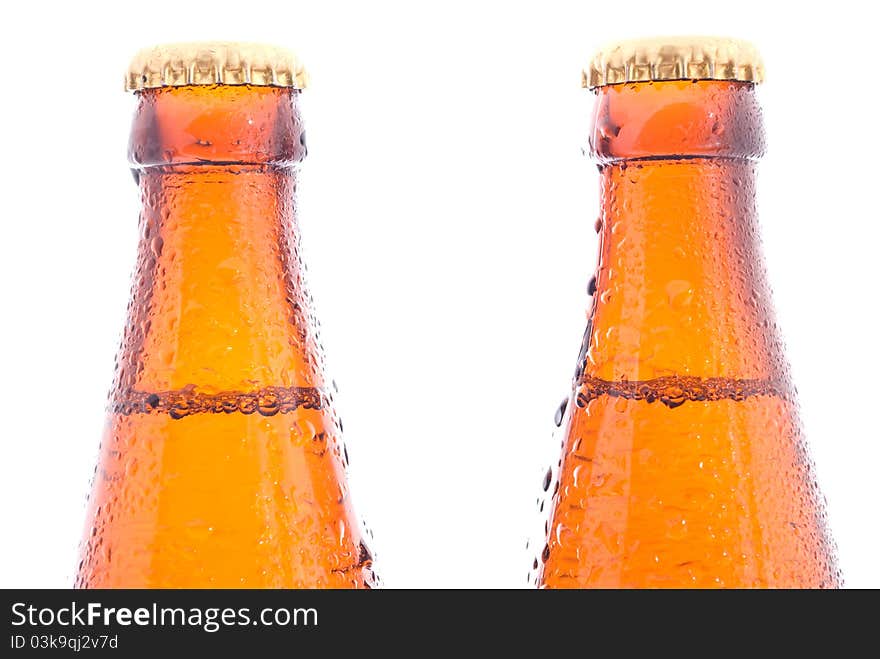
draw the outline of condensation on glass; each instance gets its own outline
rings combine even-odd
[[[218,43],[168,45],[143,51],[132,61],[125,85],[137,95],[128,156],[141,194],[140,239],[130,304],[90,498],[76,581],[77,587],[320,588],[370,587],[376,585],[372,555],[352,503],[346,480],[347,457],[333,403],[333,388],[325,378],[316,322],[304,280],[296,218],[297,170],[307,151],[298,100],[306,77],[297,59],[285,50],[265,45]]]
[[[542,524],[529,577],[536,586],[551,588],[839,587],[841,581],[821,495],[804,441],[795,395],[775,318],[759,240],[755,203],[756,166],[766,147],[756,85],[763,80],[763,66],[753,46],[736,40],[697,37],[635,41],[612,45],[600,52],[584,71],[584,84],[597,95],[588,141],[600,176],[599,260],[589,285],[592,301],[571,393],[555,414],[562,454],[544,475],[539,502]]]

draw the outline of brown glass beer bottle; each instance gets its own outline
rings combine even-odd
[[[601,178],[600,257],[590,288],[593,299],[571,395],[556,416],[564,444],[561,459],[544,480],[546,524],[531,576],[539,587],[555,588],[837,587],[841,580],[820,494],[805,446],[795,398],[775,320],[759,242],[755,205],[756,165],[764,150],[762,117],[755,90],[764,73],[758,56],[750,45],[734,40],[695,37],[625,42],[601,51],[584,74],[584,85],[597,94],[589,145]]]
[[[284,50],[260,45],[208,43],[175,45],[142,51],[132,62],[125,85],[138,97],[128,156],[141,192],[140,240],[131,301],[110,398],[107,423],[91,491],[76,583],[77,587],[200,588],[243,587],[369,587],[375,585],[371,555],[351,503],[345,477],[347,459],[322,366],[321,348],[303,277],[296,217],[297,169],[306,152],[298,99],[306,77],[295,56]]]

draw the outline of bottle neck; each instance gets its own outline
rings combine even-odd
[[[318,345],[308,319],[307,296],[303,286],[295,212],[296,168],[305,151],[295,93],[286,89],[220,86],[171,88],[141,93],[129,151],[142,194],[141,237],[131,305],[117,372],[115,397],[126,401],[146,392],[216,393],[281,387],[321,387]]]
[[[591,316],[577,372],[578,379],[634,383],[668,377],[688,377],[720,383],[730,380],[781,381],[785,371],[760,249],[755,204],[755,161],[764,148],[759,109],[752,85],[727,82],[667,82],[620,85],[599,89],[591,150],[600,164],[601,180],[600,254]]]

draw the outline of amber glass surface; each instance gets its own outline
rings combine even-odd
[[[295,89],[241,86],[193,86],[139,91],[129,154],[142,197],[141,234],[134,284],[99,461],[93,481],[76,585],[80,587],[361,587],[375,585],[371,556],[350,501],[345,474],[347,459],[329,391],[322,372],[321,350],[303,281],[295,214],[296,170],[306,151]]]
[[[590,288],[594,298],[570,396],[557,415],[563,454],[544,479],[545,542],[539,545],[532,575],[537,585],[550,588],[733,587],[833,587],[841,584],[833,546],[827,530],[824,506],[805,447],[795,397],[778,332],[760,248],[755,209],[755,167],[765,148],[761,116],[753,84],[723,81],[672,81],[608,86],[598,89],[590,145],[601,176],[600,257]]]

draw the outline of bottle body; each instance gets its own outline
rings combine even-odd
[[[825,511],[802,435],[795,397],[774,317],[759,241],[755,202],[755,169],[764,146],[760,112],[751,83],[703,80],[630,83],[599,88],[591,144],[601,175],[600,259],[593,283],[593,302],[570,398],[560,419],[563,455],[547,484],[545,543],[533,567],[536,584],[546,587],[832,587],[840,582],[832,544],[826,528]]]
[[[345,475],[347,457],[323,371],[321,350],[302,273],[295,208],[296,169],[305,152],[296,89],[222,85],[180,87],[140,91],[129,153],[142,194],[141,237],[128,319],[109,403],[107,424],[92,488],[77,583],[78,587],[361,587],[375,585],[371,557],[350,500]]]

